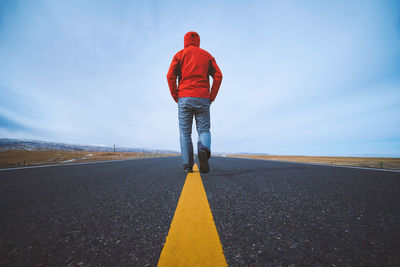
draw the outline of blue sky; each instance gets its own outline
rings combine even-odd
[[[58,1],[0,1],[0,137],[25,138],[84,144],[96,144],[179,150],[177,107],[170,95],[166,80],[166,74],[173,55],[183,47],[183,36],[188,31],[194,30],[200,34],[202,47],[214,56],[224,76],[220,92],[211,109],[212,150],[223,152],[259,152],[276,154],[327,155],[347,155],[370,154],[400,155],[400,1]]]

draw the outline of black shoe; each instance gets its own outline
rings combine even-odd
[[[204,173],[208,173],[210,169],[209,167],[208,160],[209,157],[207,151],[203,149],[200,149],[198,152],[198,156],[200,164],[200,172]]]
[[[186,173],[193,172],[193,168],[191,167],[184,167],[184,172]]]

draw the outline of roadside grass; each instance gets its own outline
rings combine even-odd
[[[89,162],[124,159],[143,158],[165,157],[170,156],[175,156],[178,154],[162,153],[139,153],[117,152],[115,154],[112,152],[71,151],[53,150],[37,150],[33,151],[25,150],[8,150],[0,152],[0,168],[12,167],[41,165],[60,164],[79,162]]]
[[[316,163],[325,164],[335,166],[333,165],[344,166],[353,166],[371,168],[396,169],[400,169],[400,158],[366,157],[335,157],[313,156],[291,156],[269,155],[253,155],[233,154],[228,155],[228,157],[237,157],[242,158],[261,159],[269,160],[286,161],[293,162]]]

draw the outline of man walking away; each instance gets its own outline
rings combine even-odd
[[[198,136],[198,155],[200,166],[200,171],[205,173],[209,172],[209,167],[208,160],[211,154],[210,115],[210,105],[216,98],[222,79],[222,74],[214,58],[206,51],[200,48],[200,36],[195,32],[187,32],[184,37],[184,49],[180,51],[174,56],[167,75],[168,85],[173,98],[178,104],[178,109],[181,151],[184,169],[185,172],[192,172],[194,163],[193,150],[193,146],[191,136],[193,117],[195,117]],[[213,78],[213,83],[210,91],[209,75]],[[178,77],[178,87],[176,83]]]

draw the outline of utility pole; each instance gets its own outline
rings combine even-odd
[[[115,143],[114,145],[114,156],[115,154]]]

